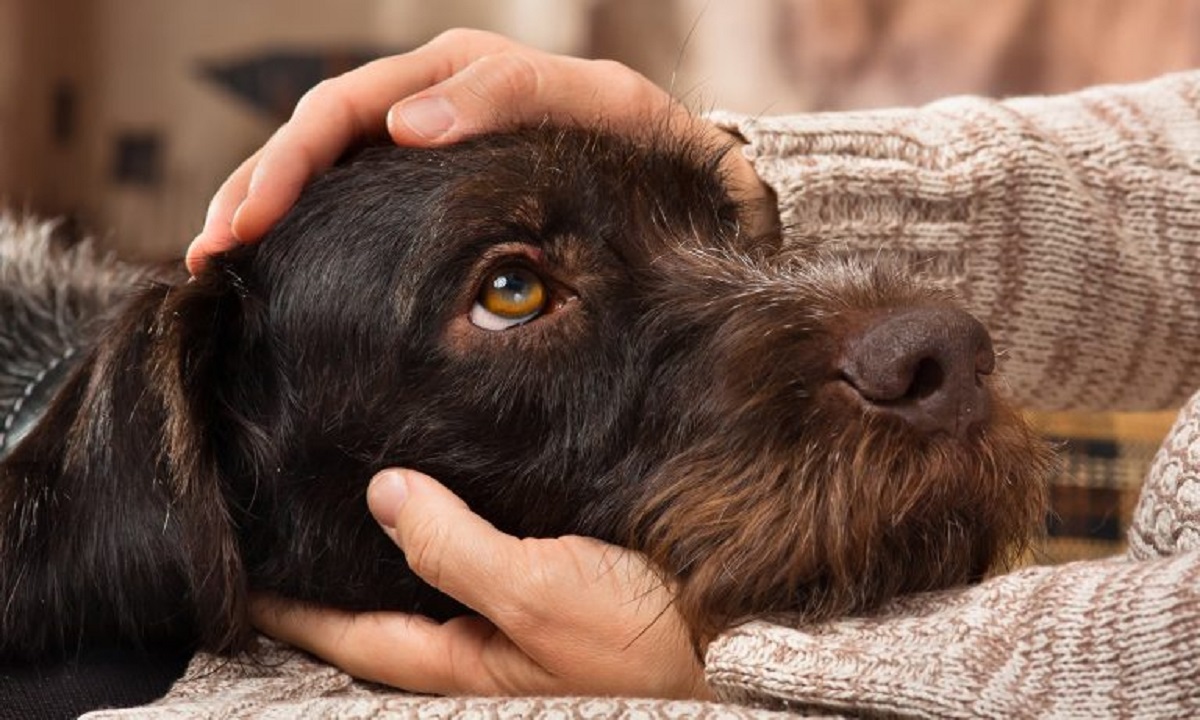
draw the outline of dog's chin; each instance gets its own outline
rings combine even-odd
[[[827,428],[788,448],[785,433],[772,438],[721,435],[672,459],[650,485],[655,488],[638,510],[634,524],[635,546],[654,560],[677,587],[677,606],[700,643],[752,615],[787,613],[803,624],[874,611],[894,597],[976,582],[1019,556],[1042,526],[1046,478],[1053,461],[1048,447],[1033,433],[1019,413],[991,396],[989,417],[960,434],[918,432],[893,417],[873,415],[839,404],[814,410],[811,426]],[[746,444],[762,442],[757,452],[745,453]]]

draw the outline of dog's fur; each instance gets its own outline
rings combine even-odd
[[[78,250],[65,255],[15,237],[0,238],[1,349],[37,348],[46,365],[73,352],[78,362],[37,424],[0,467],[0,658],[44,657],[99,644],[185,644],[230,653],[248,645],[247,593],[257,589],[349,609],[400,608],[446,618],[462,609],[415,578],[365,509],[364,490],[371,473],[388,466],[411,466],[433,474],[503,531],[521,536],[589,535],[642,550],[677,586],[677,604],[699,639],[754,613],[795,610],[812,619],[867,611],[894,596],[979,579],[1040,523],[1046,452],[1015,413],[993,400],[989,417],[961,435],[926,432],[854,398],[835,366],[848,337],[894,308],[948,308],[952,299],[903,271],[824,257],[813,248],[781,248],[778,238],[747,238],[717,167],[721,151],[698,142],[635,142],[596,132],[545,128],[483,138],[447,149],[367,148],[315,182],[265,242],[218,256],[192,283],[175,268],[103,271],[130,284],[123,299],[111,300],[114,282],[98,282]],[[468,319],[483,276],[506,262],[534,270],[550,288],[546,314],[511,330],[485,331]],[[35,305],[55,321],[15,315]]]

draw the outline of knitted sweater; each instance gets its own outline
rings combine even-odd
[[[925,270],[955,285],[968,305],[992,330],[1011,392],[1024,408],[1145,409],[1177,406],[1200,386],[1200,73],[1188,73],[1136,86],[1098,88],[1065,97],[995,101],[960,97],[916,109],[779,118],[728,118],[726,123],[747,138],[756,170],[778,195],[785,236],[792,241],[830,241],[847,252],[874,255],[883,250],[921,261]],[[1200,398],[1199,394],[1185,408],[1153,465],[1135,515],[1128,559],[1029,569],[962,591],[904,600],[883,616],[798,630],[781,623],[753,623],[725,635],[709,648],[706,666],[710,683],[723,698],[747,703],[937,716],[1200,715]]]
[[[1176,406],[1200,383],[1200,71],[1133,86],[1098,88],[1069,96],[995,101],[960,97],[917,109],[767,118],[716,116],[717,122],[743,135],[759,176],[776,190],[786,239],[832,243],[847,253],[898,253],[957,287],[968,306],[992,329],[1012,394],[1022,406],[1041,409],[1140,409]],[[726,704],[676,703],[614,699],[423,699],[381,692],[284,650],[278,667],[251,667],[200,656],[164,701],[129,716],[284,716],[439,716],[463,711],[492,716],[571,715],[748,716],[769,712],[935,716],[1200,716],[1200,393],[1187,404],[1150,470],[1131,532],[1129,558],[1025,569],[967,589],[902,599],[877,616],[801,627],[783,618],[761,619],[728,632],[708,647],[706,669],[710,685]]]

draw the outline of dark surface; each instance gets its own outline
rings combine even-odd
[[[0,664],[0,720],[31,720],[75,718],[83,713],[104,708],[131,707],[148,703],[160,698],[183,673],[191,656],[189,651],[165,651],[148,653],[120,650],[93,651],[68,662],[40,665]]]

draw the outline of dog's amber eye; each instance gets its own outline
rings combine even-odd
[[[485,277],[483,286],[470,313],[471,322],[481,328],[489,330],[503,330],[532,320],[542,313],[547,303],[547,290],[542,280],[534,273],[527,269],[519,267],[504,267],[492,272]]]

